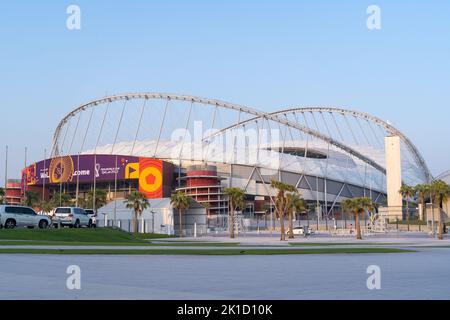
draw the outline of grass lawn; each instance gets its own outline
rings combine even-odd
[[[190,242],[158,242],[170,237],[165,235],[149,234],[140,234],[136,235],[119,230],[108,228],[101,228],[97,229],[50,229],[46,230],[32,229],[28,229],[0,230],[0,245],[9,246],[49,246],[53,245],[64,246],[140,246],[189,247],[206,247],[210,246],[221,247],[229,247],[238,246],[239,243]],[[151,239],[159,241],[152,244]]]
[[[126,246],[149,247],[234,247],[239,246],[239,243],[220,243],[202,242],[188,243],[184,242],[180,243],[170,243],[166,242],[162,243],[153,243],[148,241],[142,242],[87,242],[71,241],[73,242],[65,241],[50,241],[28,240],[16,241],[18,240],[0,240],[0,246]]]
[[[416,252],[412,250],[408,250],[388,248],[323,248],[319,249],[252,249],[248,250],[230,249],[205,249],[201,250],[197,249],[162,249],[140,250],[135,250],[129,249],[125,250],[109,249],[91,249],[69,249],[65,250],[51,249],[0,249],[0,254],[53,254],[76,255],[164,255],[209,255],[222,256],[245,255],[294,255],[317,254],[369,254],[392,253],[401,253]]]
[[[130,244],[144,244],[149,242],[144,239],[152,239],[169,238],[165,235],[148,234],[144,235],[136,235],[119,230],[108,228],[86,229],[71,229],[65,228],[63,229],[49,229],[45,230],[33,229],[26,229],[0,230],[0,244],[5,242],[1,240],[28,241],[63,242],[65,243],[69,242],[86,244],[87,243],[93,243],[97,244],[101,243]]]

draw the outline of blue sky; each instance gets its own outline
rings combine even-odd
[[[0,139],[0,181],[3,181],[4,145],[10,144],[10,177],[18,177],[24,160],[24,148],[28,146],[30,162],[43,158],[43,149],[50,146],[52,134],[59,120],[76,106],[89,100],[109,94],[133,91],[160,91],[216,98],[252,106],[269,111],[291,106],[310,105],[342,106],[368,112],[389,121],[409,136],[421,151],[435,175],[450,168],[450,1],[419,1],[242,1],[18,1],[0,2],[0,85],[2,128]],[[81,7],[82,30],[69,32],[66,27],[66,9],[72,3]],[[381,7],[382,30],[371,31],[366,28],[366,9],[371,3]]]

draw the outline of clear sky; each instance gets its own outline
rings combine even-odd
[[[137,91],[167,92],[215,98],[247,105],[270,111],[290,106],[313,105],[341,106],[368,112],[389,121],[409,136],[423,154],[434,175],[450,168],[450,0],[419,1],[403,0],[307,1],[192,1],[103,1],[97,0],[49,1],[32,1],[16,0],[0,2],[0,97],[1,123],[0,184],[3,184],[4,145],[10,144],[10,177],[19,177],[19,169],[23,167],[25,146],[29,148],[29,161],[42,160],[45,147],[49,148],[55,127],[61,118],[79,104],[109,94]],[[81,30],[71,31],[66,28],[67,8],[71,3],[81,7]],[[381,30],[368,30],[366,9],[373,3],[381,8]]]

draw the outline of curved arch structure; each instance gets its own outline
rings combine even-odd
[[[99,105],[124,100],[143,99],[147,100],[152,99],[185,101],[199,104],[210,105],[231,109],[236,111],[243,112],[259,117],[263,116],[264,114],[256,110],[235,104],[213,99],[202,98],[193,96],[161,93],[131,93],[127,94],[116,95],[94,100],[80,106],[75,109],[63,118],[58,125],[54,134],[52,152],[53,156],[58,154],[58,144],[63,126],[72,118],[79,113],[89,108]]]
[[[435,178],[441,180],[442,180],[450,184],[450,170],[448,170],[441,174],[437,177]]]
[[[57,156],[59,152],[58,147],[62,127],[67,123],[69,119],[73,117],[78,113],[87,109],[98,105],[122,100],[143,99],[154,99],[186,101],[206,105],[210,105],[224,108],[246,113],[257,117],[238,124],[229,128],[236,127],[251,121],[262,118],[271,120],[313,136],[339,148],[363,161],[383,173],[385,173],[384,167],[355,150],[331,137],[324,135],[310,128],[285,120],[279,118],[277,113],[267,113],[259,111],[255,109],[243,106],[214,99],[210,99],[184,95],[157,93],[135,93],[133,94],[128,94],[116,95],[95,100],[82,105],[77,108],[64,117],[58,125],[54,135],[52,152],[53,156]]]
[[[404,148],[404,176],[410,180],[410,184],[430,181],[432,177],[423,158],[410,140],[398,130],[388,123],[366,113],[331,107],[313,107],[291,108],[270,113],[264,112],[254,108],[224,101],[193,96],[162,93],[130,93],[110,96],[94,100],[79,106],[64,117],[58,125],[53,137],[52,157],[71,153],[75,138],[79,136],[82,141],[78,153],[109,154],[156,157],[174,162],[190,161],[226,163],[203,155],[194,159],[182,155],[183,145],[179,153],[179,157],[164,151],[179,146],[168,139],[171,131],[181,128],[192,129],[193,122],[201,117],[214,132],[202,135],[199,143],[209,145],[212,138],[223,136],[232,131],[251,126],[275,126],[283,132],[279,146],[281,150],[276,152],[282,160],[278,168],[279,176],[293,174],[304,176],[319,177],[326,183],[327,179],[344,183],[358,184],[365,189],[383,191],[383,180],[386,173],[384,161],[384,137],[388,135],[396,135],[400,137]],[[312,186],[315,182],[292,178],[292,183],[307,184],[312,189],[327,193],[327,187]],[[89,120],[85,133],[80,134],[82,119],[85,115]],[[119,132],[124,129],[136,131],[125,138],[119,136]],[[272,150],[274,145],[268,145],[257,149]],[[352,193],[350,189],[346,191],[337,185],[333,186],[342,192]],[[226,164],[239,166],[243,163],[230,161]],[[255,162],[249,166],[261,166],[264,170],[264,165]],[[313,159],[312,154],[322,154],[322,157]],[[142,108],[130,105],[139,103],[143,102]],[[83,142],[90,139],[92,143],[89,147]],[[96,131],[91,138],[87,138],[90,131]],[[340,171],[339,175],[331,176],[334,171]],[[69,136],[70,141],[66,150],[66,141]],[[284,152],[284,148],[298,152]],[[122,118],[129,113],[128,121]],[[289,132],[292,140],[287,141]],[[113,116],[108,115],[114,112],[118,113]],[[76,122],[75,129],[70,126]],[[106,142],[101,141],[106,136]],[[372,133],[372,140],[368,137]]]
[[[349,115],[369,121],[383,128],[391,135],[399,136],[400,138],[405,144],[413,156],[418,166],[421,168],[423,175],[428,182],[432,180],[433,178],[429,169],[424,159],[415,146],[404,134],[394,127],[386,122],[376,117],[366,113],[352,110],[332,107],[295,107],[270,113],[271,116],[277,116],[286,115],[292,113],[337,113],[343,115]],[[385,169],[380,165],[364,156],[361,156],[356,150],[348,151],[349,147],[340,145],[339,142],[335,141],[330,137],[325,137],[320,134],[315,133],[314,135],[325,141],[340,147],[344,150],[356,156],[385,174]],[[243,126],[247,124],[261,119],[261,117],[254,117],[254,118],[246,120],[223,129],[213,135],[216,136],[233,129]],[[306,132],[306,130],[301,130]]]

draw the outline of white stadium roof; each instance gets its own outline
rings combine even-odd
[[[128,155],[160,158],[178,163],[182,161],[198,161],[255,166],[269,170],[281,170],[343,181],[370,188],[384,190],[385,170],[384,138],[394,134],[401,138],[402,174],[405,184],[413,185],[431,180],[431,175],[423,158],[409,139],[393,126],[371,115],[341,108],[319,107],[297,107],[271,113],[262,112],[257,109],[218,100],[179,95],[152,93],[135,93],[107,97],[89,102],[76,108],[62,120],[55,131],[52,155],[87,153]],[[258,133],[246,138],[247,132]],[[244,137],[237,135],[245,131]]]

